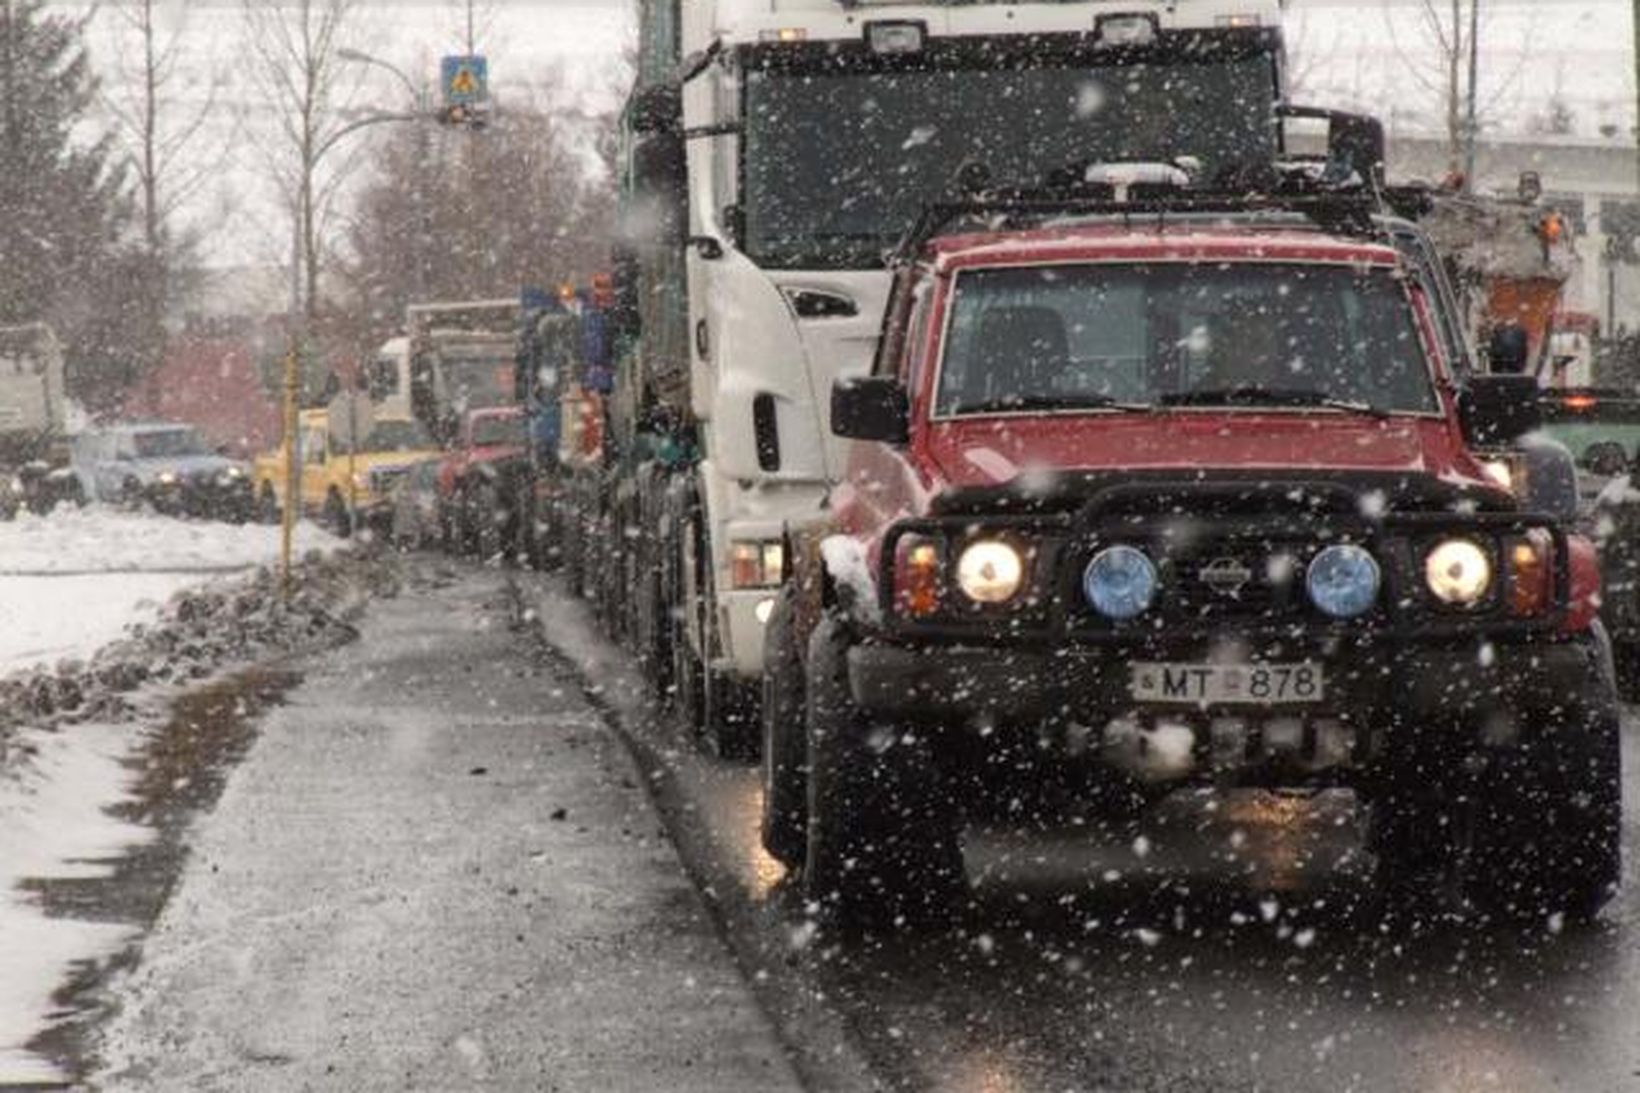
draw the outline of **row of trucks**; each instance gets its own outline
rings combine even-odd
[[[724,757],[761,757],[763,847],[795,873],[809,902],[850,922],[939,920],[964,900],[964,826],[1123,820],[1175,789],[1353,790],[1364,805],[1380,894],[1452,889],[1488,915],[1589,918],[1618,883],[1621,782],[1612,650],[1599,616],[1598,558],[1576,521],[1566,450],[1531,439],[1539,414],[1542,296],[1514,295],[1494,255],[1461,260],[1431,226],[1469,215],[1461,197],[1383,186],[1383,133],[1374,120],[1285,104],[1280,4],[1258,0],[883,5],[866,0],[641,0],[638,79],[622,120],[622,226],[609,281],[521,303],[512,394],[529,424],[525,469],[497,504],[503,543],[564,571],[687,724]],[[1552,267],[1558,242],[1526,205],[1510,215]],[[1324,153],[1291,155],[1288,125],[1324,125]]]

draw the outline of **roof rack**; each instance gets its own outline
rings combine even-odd
[[[1126,200],[1117,200],[1114,184],[1092,183],[1069,188],[991,190],[961,199],[942,201],[924,206],[917,220],[889,256],[890,266],[910,262],[933,237],[956,232],[959,220],[980,220],[989,230],[1033,228],[1064,217],[1097,216],[1153,219],[1158,225],[1174,215],[1285,213],[1300,214],[1330,233],[1375,237],[1383,234],[1376,219],[1386,214],[1401,214],[1401,203],[1388,203],[1374,191],[1363,187],[1348,189],[1322,189],[1312,185],[1301,190],[1215,191],[1135,184],[1127,187]]]

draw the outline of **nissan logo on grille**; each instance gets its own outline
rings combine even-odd
[[[1212,591],[1226,597],[1237,598],[1252,578],[1252,571],[1238,559],[1231,557],[1221,557],[1206,564],[1198,573],[1199,580]]]

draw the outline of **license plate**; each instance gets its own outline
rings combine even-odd
[[[1147,703],[1206,704],[1251,704],[1258,705],[1314,703],[1324,700],[1324,674],[1321,665],[1311,662],[1280,664],[1248,664],[1232,665],[1165,662],[1140,662],[1130,664],[1130,694],[1133,699]]]

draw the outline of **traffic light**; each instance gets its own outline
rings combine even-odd
[[[488,123],[488,115],[478,104],[448,104],[439,112],[438,119],[441,124],[456,127],[464,127],[474,129],[483,129]]]

